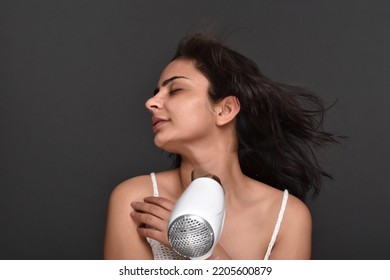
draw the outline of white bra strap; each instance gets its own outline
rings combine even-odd
[[[285,210],[288,198],[288,190],[285,190],[283,196],[282,204],[279,212],[278,217],[273,234],[266,253],[264,260],[268,260],[268,259],[270,255],[278,234],[283,217]]]
[[[154,197],[158,197],[159,195],[158,187],[156,177],[154,172],[153,172],[150,174],[153,186],[153,195]]]

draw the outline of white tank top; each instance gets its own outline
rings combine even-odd
[[[187,259],[169,249],[159,242],[155,240],[150,238],[146,238],[151,247],[153,254],[155,260],[174,260]],[[268,260],[277,237],[279,230],[283,217],[287,202],[288,198],[288,190],[284,190],[283,197],[277,220],[275,226],[272,236],[270,241],[265,255],[264,260]],[[156,177],[154,172],[150,174],[153,186],[153,196],[158,197],[159,195],[158,187]]]

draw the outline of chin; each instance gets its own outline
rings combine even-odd
[[[162,139],[157,139],[159,138],[155,137],[154,142],[155,146],[162,150],[166,152],[171,153],[177,154],[180,153],[178,149],[177,150],[178,145],[176,145],[171,141],[162,141]]]
[[[169,146],[172,146],[168,144],[170,142],[168,141],[167,141],[158,137],[157,135],[154,139],[154,142],[155,146],[167,152],[171,152],[171,149],[169,149]]]

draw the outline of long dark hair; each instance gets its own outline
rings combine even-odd
[[[241,109],[236,122],[236,130],[238,138],[238,150],[239,160],[242,171],[245,175],[281,190],[288,189],[290,193],[304,201],[308,193],[312,189],[312,196],[316,197],[321,190],[322,177],[332,177],[322,169],[317,160],[315,149],[329,142],[337,142],[334,135],[323,130],[322,126],[325,110],[323,103],[316,95],[302,88],[273,81],[261,73],[255,62],[222,44],[219,40],[203,34],[193,34],[185,37],[179,42],[177,50],[172,60],[182,58],[194,60],[196,68],[206,76],[210,83],[209,94],[213,101],[217,102],[227,96],[233,95],[239,99]],[[180,167],[181,157],[172,153],[175,167]]]

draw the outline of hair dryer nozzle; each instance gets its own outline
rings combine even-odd
[[[214,232],[212,228],[208,222],[200,216],[194,215],[182,215],[175,219],[171,224],[168,234],[170,243],[176,252],[183,256],[194,258],[198,258],[204,256],[210,251],[213,246],[214,240]]]

